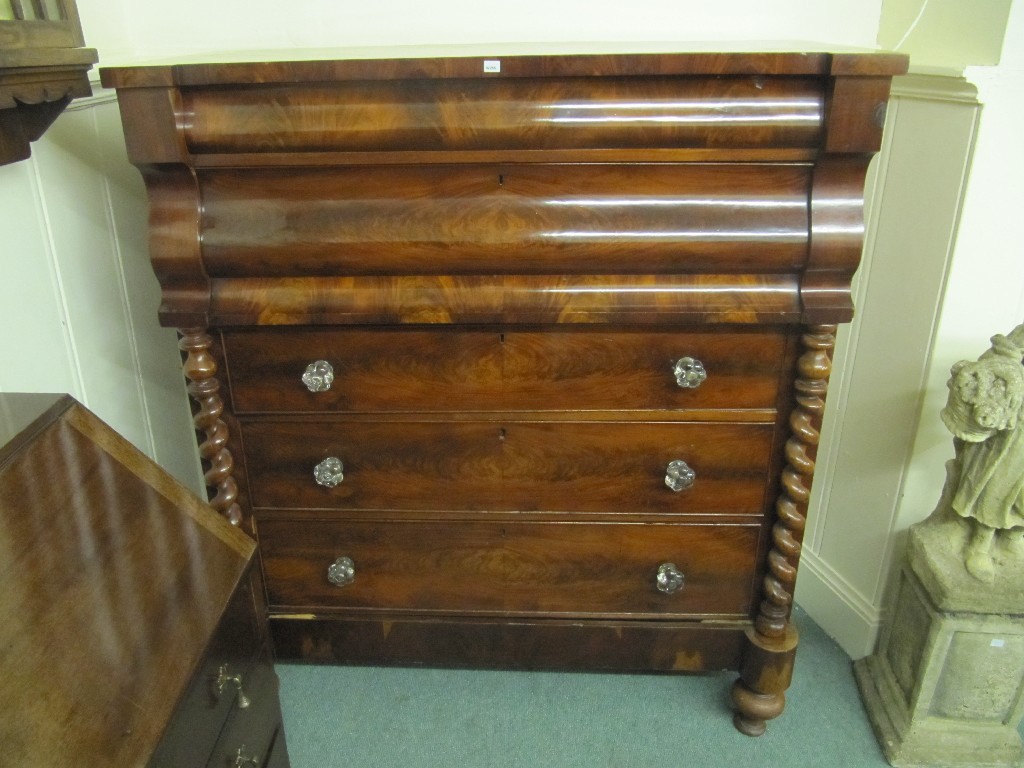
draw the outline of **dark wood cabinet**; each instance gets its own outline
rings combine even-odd
[[[891,77],[907,66],[902,56],[795,53],[304,61],[105,69],[104,84],[117,88],[131,161],[143,172],[151,202],[151,257],[163,289],[162,322],[178,329],[215,507],[258,537],[274,647],[280,657],[321,661],[680,671],[737,670],[733,698],[740,730],[757,735],[781,711],[797,642],[789,617],[836,325],[851,319],[850,281],[861,257],[864,174],[878,148]]]
[[[255,544],[245,533],[230,525],[69,396],[0,394],[0,571],[4,582],[0,606],[0,764],[15,766],[65,765],[167,768],[288,765],[259,577],[254,570]]]
[[[97,60],[97,51],[86,48],[75,0],[0,0],[0,165],[26,159],[30,156],[30,143],[38,139],[74,98],[91,95],[88,72]]]

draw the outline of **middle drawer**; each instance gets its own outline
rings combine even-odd
[[[773,435],[773,424],[630,422],[400,420],[381,422],[356,420],[243,422],[242,429],[253,506],[268,508],[324,508],[378,510],[523,511],[602,512],[648,514],[761,514]]]

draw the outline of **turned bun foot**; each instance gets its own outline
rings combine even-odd
[[[741,680],[737,680],[731,690],[731,698],[735,711],[733,721],[734,725],[740,732],[753,737],[760,736],[765,733],[768,720],[778,717],[785,708],[785,697],[783,693],[771,694],[758,693],[747,688]]]

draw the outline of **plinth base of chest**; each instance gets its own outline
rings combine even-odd
[[[277,660],[376,665],[608,671],[613,672],[702,672],[739,669],[746,646],[746,623],[670,622],[626,622],[562,620],[507,620],[488,618],[391,617],[374,619],[342,617],[319,618],[272,616],[270,622]]]

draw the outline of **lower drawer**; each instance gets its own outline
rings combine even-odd
[[[333,609],[386,610],[470,614],[644,617],[747,616],[751,610],[760,525],[731,525],[464,521],[450,520],[365,522],[258,520],[258,531],[271,611],[320,612]],[[682,582],[668,592],[658,588],[658,573],[664,564],[673,564]],[[348,583],[332,583],[331,565],[350,566],[352,577]],[[665,567],[663,581],[671,581],[671,570]]]

